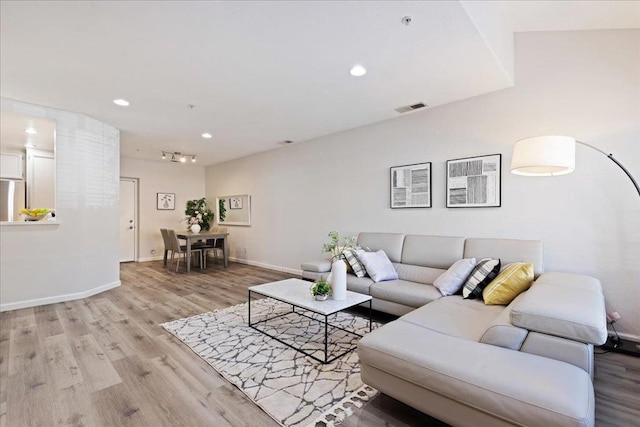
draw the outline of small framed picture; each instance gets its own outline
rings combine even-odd
[[[447,161],[446,208],[490,207],[501,207],[501,154],[490,155],[458,159]]]
[[[243,207],[243,201],[241,197],[231,197],[229,200],[230,209],[242,209]]]
[[[175,193],[157,193],[157,210],[175,210]]]
[[[432,205],[431,182],[431,162],[393,167],[390,168],[390,203],[392,209],[401,208],[430,208]]]

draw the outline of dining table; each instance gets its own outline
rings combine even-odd
[[[191,231],[177,232],[176,234],[178,238],[186,240],[186,270],[189,274],[191,267],[191,248],[194,241],[216,239],[216,247],[219,243],[217,241],[222,240],[223,242],[220,248],[223,250],[223,264],[225,269],[228,265],[228,247],[227,238],[230,233],[221,233],[202,230],[201,232],[195,233]],[[167,255],[165,251],[164,262],[166,266]]]

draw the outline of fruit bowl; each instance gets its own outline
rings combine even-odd
[[[25,221],[38,221],[46,217],[49,213],[49,209],[40,208],[35,209],[24,209],[20,212],[22,216]]]

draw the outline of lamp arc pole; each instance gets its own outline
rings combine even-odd
[[[608,154],[604,151],[594,146],[579,140],[575,140],[576,143],[583,145],[597,151],[601,153],[615,163],[627,176],[633,184],[639,196],[640,196],[640,187],[638,183],[631,173],[627,170],[625,166],[620,163],[612,154]]]

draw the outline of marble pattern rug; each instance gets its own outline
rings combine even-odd
[[[330,427],[338,424],[351,414],[353,409],[361,407],[379,392],[362,383],[360,376],[360,365],[356,350],[329,364],[323,364],[249,327],[247,322],[248,308],[247,303],[166,323],[161,326],[188,346],[224,377],[238,388],[282,426],[295,426]],[[296,309],[296,313],[291,313],[291,306],[271,299],[262,299],[251,302],[252,322],[281,315],[257,326],[297,347],[301,347],[320,358],[324,356],[324,318],[302,309]],[[330,323],[363,335],[369,331],[368,319],[341,312],[330,317]],[[336,328],[330,328],[329,354],[337,354],[356,345],[359,338]],[[300,312],[310,317],[301,316]]]

